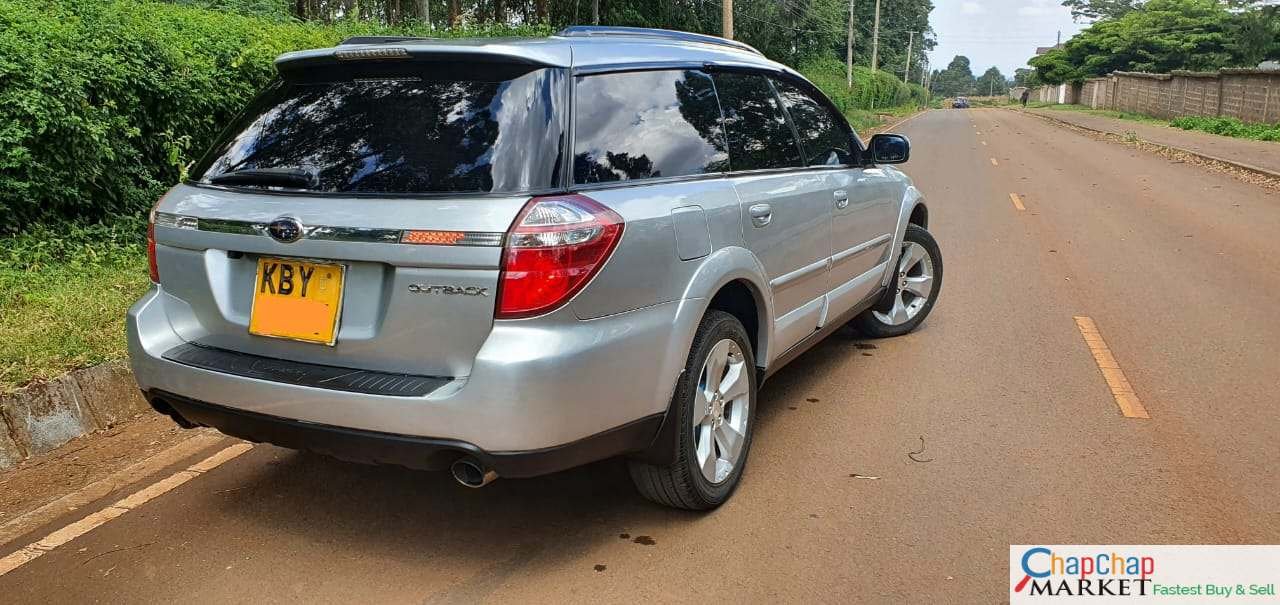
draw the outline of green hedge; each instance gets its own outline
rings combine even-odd
[[[833,59],[810,62],[800,67],[799,71],[827,94],[838,108],[846,112],[892,107],[910,104],[922,106],[926,103],[926,90],[919,85],[905,83],[892,74],[882,71],[873,72],[868,68],[856,65],[853,70],[853,88],[849,89],[845,63]]]
[[[412,28],[391,29],[364,22],[324,26],[214,12],[190,6],[134,0],[0,0],[0,233],[13,232],[35,222],[100,220],[121,215],[136,215],[147,208],[164,188],[179,179],[184,168],[246,102],[274,76],[273,58],[290,50],[329,46],[352,34],[425,34]],[[438,36],[546,35],[546,27],[494,28],[430,32]]]

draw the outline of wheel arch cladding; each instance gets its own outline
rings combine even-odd
[[[681,313],[696,313],[697,318],[684,324],[696,326],[709,309],[718,308],[739,318],[751,336],[751,344],[757,367],[762,367],[770,344],[772,305],[766,289],[763,268],[758,259],[747,249],[737,246],[728,246],[717,250],[703,260],[687,284]],[[693,336],[691,332],[685,337],[684,348],[686,352]],[[742,299],[745,292],[750,301],[749,305]]]
[[[909,224],[914,224],[926,229],[928,228],[928,211],[927,207],[923,201],[919,201],[912,210],[909,219]]]
[[[753,356],[759,359],[759,337],[761,330],[762,318],[760,314],[759,293],[755,292],[753,286],[744,279],[735,279],[723,285],[711,299],[706,310],[719,310],[728,313],[738,319],[745,329],[752,349]]]
[[[924,197],[914,186],[908,186],[903,195],[898,210],[899,214],[890,255],[890,261],[896,258],[896,252],[901,246],[904,239],[907,225],[913,223],[918,216],[917,212],[922,213],[920,217],[927,222],[928,218],[928,211]],[[893,262],[889,262],[880,282],[882,286],[887,285],[891,279]],[[921,227],[927,228],[926,224],[920,224]]]

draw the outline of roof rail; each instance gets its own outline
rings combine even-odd
[[[569,26],[555,34],[562,37],[589,37],[622,36],[704,43],[730,47],[746,51],[763,56],[761,52],[746,43],[715,36],[679,31],[651,28],[622,27],[617,26]]]
[[[413,41],[433,40],[435,38],[404,36],[353,36],[340,41],[339,46],[350,45],[379,44],[394,43]]]

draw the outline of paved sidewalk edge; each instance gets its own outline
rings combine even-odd
[[[149,408],[138,390],[126,362],[112,361],[88,368],[73,371],[51,380],[30,385],[12,393],[0,396],[0,469],[8,468],[32,456],[50,451],[72,439],[96,430],[109,428]]]
[[[1206,161],[1222,164],[1230,167],[1247,171],[1266,177],[1280,181],[1280,173],[1249,164],[1223,158],[1184,148],[1151,141],[1134,136],[1136,140],[1142,143],[1174,152],[1182,153],[1199,158]],[[1024,110],[1012,109],[1021,113],[1034,116],[1051,122],[1113,138],[1124,138],[1122,134],[1090,127],[1056,117],[1037,112]]]

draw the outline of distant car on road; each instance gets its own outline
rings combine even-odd
[[[864,145],[835,106],[804,77],[741,43],[696,34],[627,28],[574,27],[549,38],[523,41],[355,38],[333,48],[288,53],[275,61],[280,76],[230,127],[190,174],[155,205],[148,239],[152,288],[128,313],[128,338],[135,377],[153,407],[185,427],[211,426],[229,435],[361,461],[452,471],[459,483],[478,488],[501,476],[526,478],[625,454],[638,491],[655,502],[688,509],[713,509],[731,496],[742,474],[754,433],[759,383],[851,320],[872,337],[906,335],[926,318],[939,295],[943,265],[921,193],[894,165],[909,160],[909,141],[900,135],[877,134]]]
[[[954,108],[969,108],[970,106],[969,102],[966,98],[962,97],[958,97],[953,101],[952,106]]]

